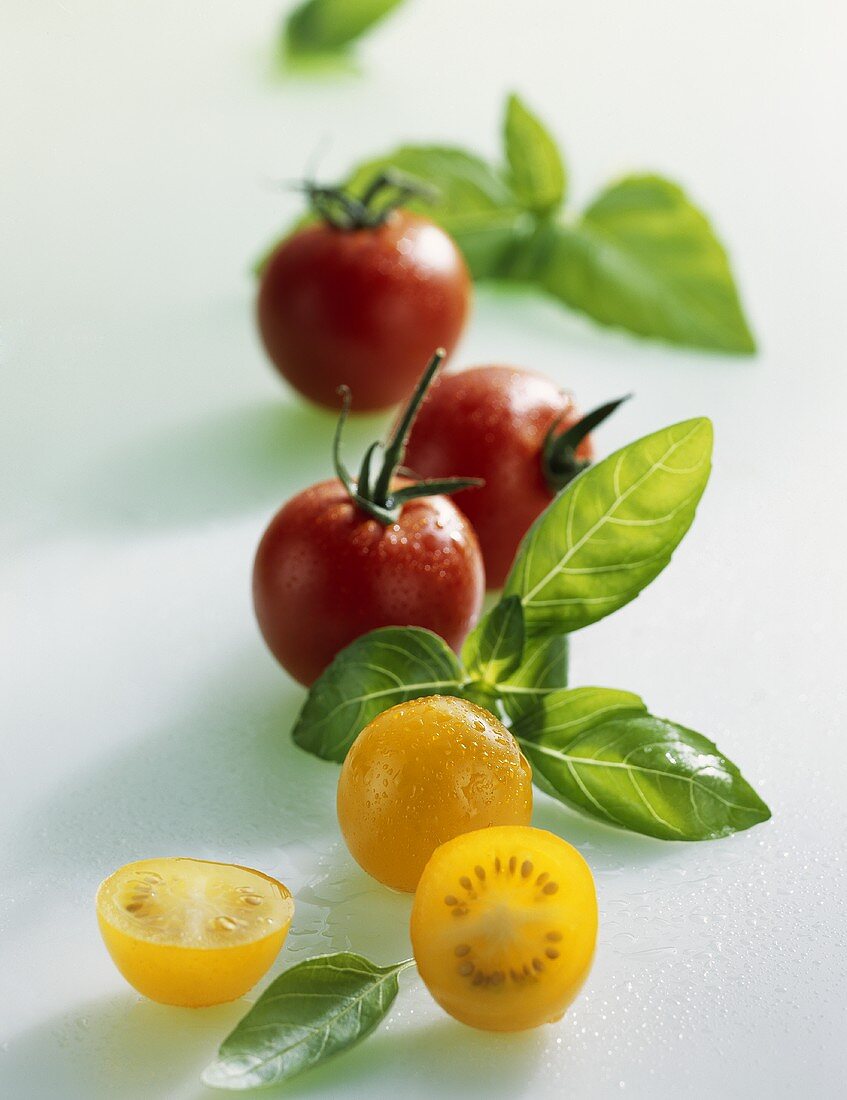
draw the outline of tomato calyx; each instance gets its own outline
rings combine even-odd
[[[433,203],[438,196],[438,192],[421,181],[392,169],[387,169],[378,173],[361,196],[357,197],[340,186],[320,186],[308,180],[303,186],[313,213],[333,228],[343,231],[376,228],[384,224],[392,212],[412,197]]]
[[[557,436],[556,432],[563,416],[557,417],[550,426],[543,441],[541,456],[542,471],[548,485],[554,493],[558,493],[583,470],[590,465],[590,460],[577,456],[577,449],[584,438],[610,416],[621,404],[633,396],[629,394],[599,406],[584,416],[566,431]]]
[[[434,353],[403,413],[386,441],[372,443],[365,452],[358,476],[355,480],[341,458],[341,441],[344,425],[350,410],[352,396],[349,387],[341,386],[338,391],[343,403],[337,424],[333,444],[333,458],[336,474],[356,506],[386,527],[396,523],[405,504],[414,499],[457,492],[464,489],[483,486],[483,479],[454,477],[431,479],[421,479],[399,488],[391,487],[395,476],[401,471],[407,442],[417,413],[428,389],[446,355],[445,349],[438,348]]]

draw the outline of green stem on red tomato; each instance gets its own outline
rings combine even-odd
[[[633,395],[629,394],[599,406],[583,417],[562,434],[555,435],[562,417],[557,418],[551,425],[545,437],[542,449],[542,468],[545,479],[553,492],[557,493],[590,464],[590,460],[579,457],[576,452],[580,444],[588,434],[603,422],[624,402]]]
[[[445,349],[437,349],[417,385],[399,421],[385,444],[372,443],[366,451],[356,483],[341,458],[341,442],[344,426],[351,407],[352,395],[348,386],[340,386],[338,392],[342,399],[342,405],[333,440],[333,461],[336,474],[354,503],[363,511],[386,526],[396,522],[405,503],[418,498],[451,493],[468,488],[481,486],[484,482],[477,478],[456,478],[422,479],[392,491],[392,482],[403,462],[407,442],[417,413],[429,387],[446,355]],[[379,448],[383,451],[382,463],[372,483],[371,478],[373,459]]]
[[[342,187],[319,186],[307,181],[303,186],[314,213],[332,227],[344,231],[368,228],[376,228],[383,224],[392,212],[412,197],[432,203],[437,198],[438,192],[430,186],[416,179],[392,169],[386,169],[375,176],[360,199]],[[378,204],[376,200],[381,198],[382,202]]]

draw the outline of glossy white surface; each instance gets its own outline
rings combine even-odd
[[[575,390],[585,406],[633,389],[638,396],[597,437],[603,451],[673,420],[704,413],[716,422],[715,473],[693,530],[666,573],[633,605],[573,639],[573,681],[636,689],[654,709],[713,736],[772,805],[773,822],[718,844],[664,845],[590,825],[539,795],[536,821],[576,842],[596,870],[602,910],[601,942],[589,986],[561,1025],[510,1038],[476,1034],[445,1018],[408,975],[386,1027],[355,1051],[288,1086],[285,1096],[826,1097],[840,1095],[845,1077],[846,956],[844,663],[845,179],[842,60],[844,9],[831,1],[732,3],[413,0],[360,48],[360,69],[318,77],[273,77],[267,60],[281,2],[5,2],[0,19],[2,482],[2,702],[0,1094],[12,1098],[192,1098],[210,1095],[197,1076],[245,1004],[192,1013],[143,1003],[124,985],[101,946],[92,913],[96,884],[120,863],[147,855],[184,854],[250,863],[284,879],[297,895],[297,918],[282,963],[347,944],[386,962],[406,954],[408,899],[384,891],[350,865],[333,816],[335,769],[292,748],[287,732],[302,696],[266,654],[250,614],[249,577],[253,549],[270,513],[292,491],[327,474],[330,419],[295,402],[266,367],[252,328],[250,262],[298,207],[269,181],[297,177],[322,142],[327,176],[403,138],[447,138],[494,154],[504,91],[518,87],[565,143],[578,201],[615,172],[648,166],[682,180],[713,216],[732,253],[762,350],[752,361],[679,352],[604,332],[540,299],[483,289],[459,361],[515,361],[543,369]],[[360,449],[382,421],[354,424],[350,452]]]

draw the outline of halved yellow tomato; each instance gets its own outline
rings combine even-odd
[[[286,886],[263,873],[240,866],[186,858],[160,858],[129,863],[101,883],[95,902],[102,937],[118,969],[132,986],[150,999],[166,1004],[195,1007],[223,1003],[241,997],[265,974],[282,947],[293,915],[293,901]]]

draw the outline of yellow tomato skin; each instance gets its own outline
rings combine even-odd
[[[598,909],[592,872],[580,853],[564,840],[544,830],[522,827],[491,828],[455,838],[438,849],[425,868],[416,893],[410,923],[411,940],[419,974],[436,1002],[450,1015],[470,1027],[494,1031],[520,1031],[559,1020],[579,992],[592,966],[598,926]]]
[[[459,834],[495,825],[528,824],[532,813],[531,769],[514,738],[496,717],[474,703],[448,696],[430,696],[397,705],[377,716],[357,737],[343,764],[338,786],[337,805],[339,824],[350,852],[363,869],[385,885],[401,891],[413,891],[430,856],[439,845]]]
[[[285,885],[261,872],[241,866],[180,857],[143,860],[123,866],[100,885],[96,901],[98,924],[105,944],[120,973],[139,993],[159,1003],[187,1007],[201,1007],[224,1003],[244,996],[269,969],[284,944],[293,914],[293,900]]]
[[[190,948],[152,943],[132,937],[111,925],[98,913],[98,921],[105,944],[120,973],[141,994],[158,1003],[186,1007],[204,1007],[236,1000],[250,990],[273,964],[286,939],[287,927],[253,943],[223,948]]]

